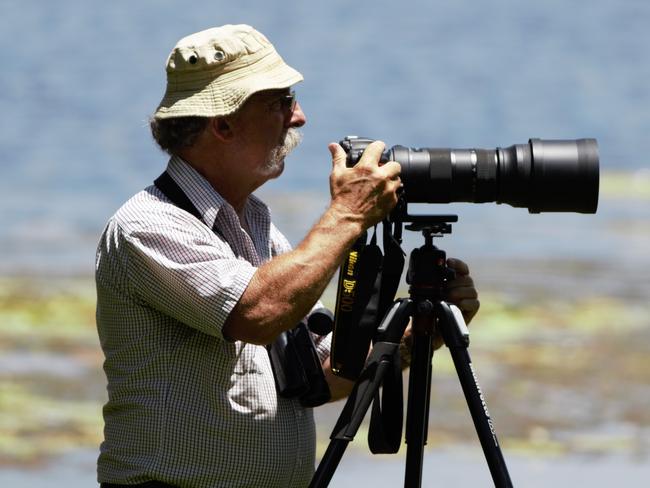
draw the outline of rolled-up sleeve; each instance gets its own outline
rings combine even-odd
[[[204,333],[222,338],[222,326],[247,287],[257,268],[245,260],[235,256],[229,245],[214,234],[205,232],[197,226],[181,222],[168,221],[164,225],[144,226],[128,231],[116,227],[116,240],[123,245],[128,265],[128,282],[132,294],[149,306],[179,321]]]

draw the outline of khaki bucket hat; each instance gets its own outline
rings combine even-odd
[[[265,90],[287,88],[303,80],[303,75],[286,64],[265,36],[248,25],[225,25],[221,27],[208,29],[183,38],[176,45],[169,56],[166,64],[167,80],[166,92],[154,115],[158,119],[188,116],[199,116],[210,117],[227,115],[234,112],[254,93]]]

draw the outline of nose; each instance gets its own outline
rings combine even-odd
[[[306,117],[304,113],[301,108],[300,104],[297,101],[291,114],[290,118],[288,118],[286,126],[288,127],[292,127],[296,128],[304,126],[306,122]]]

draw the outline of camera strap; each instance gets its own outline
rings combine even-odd
[[[378,276],[382,260],[382,253],[376,243],[376,233],[371,239],[370,243],[366,244],[367,234],[365,231],[348,252],[345,260],[340,269],[336,301],[334,333],[331,351],[331,360],[333,368],[337,374],[348,379],[356,380],[361,372],[365,363],[369,346],[377,326],[375,314],[376,308],[372,309],[368,308],[371,300],[378,292]]]
[[[377,327],[393,303],[398,289],[405,262],[405,255],[401,247],[398,237],[402,230],[397,228],[402,224],[395,223],[395,228],[389,221],[385,220],[382,225],[383,233],[383,239],[384,257],[380,274],[380,281],[377,309]]]
[[[392,363],[392,369],[384,377],[382,385],[382,393],[376,392],[374,397],[368,438],[369,448],[373,454],[398,452],[400,446],[403,420],[402,376],[401,365],[397,352]],[[374,314],[377,318],[377,327],[393,303],[399,284],[405,261],[404,255],[399,242],[401,230],[397,222],[394,227],[386,219],[383,223],[383,246],[385,255],[383,261],[381,271],[378,277],[379,284],[378,291],[371,301],[376,302]]]
[[[201,214],[192,203],[189,198],[178,185],[169,174],[165,171],[154,181],[154,185],[168,198],[178,207],[191,214],[201,221]]]

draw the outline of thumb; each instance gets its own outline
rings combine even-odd
[[[332,164],[334,169],[339,168],[345,168],[346,164],[347,156],[343,148],[339,144],[335,143],[330,143],[328,146],[332,159]]]

